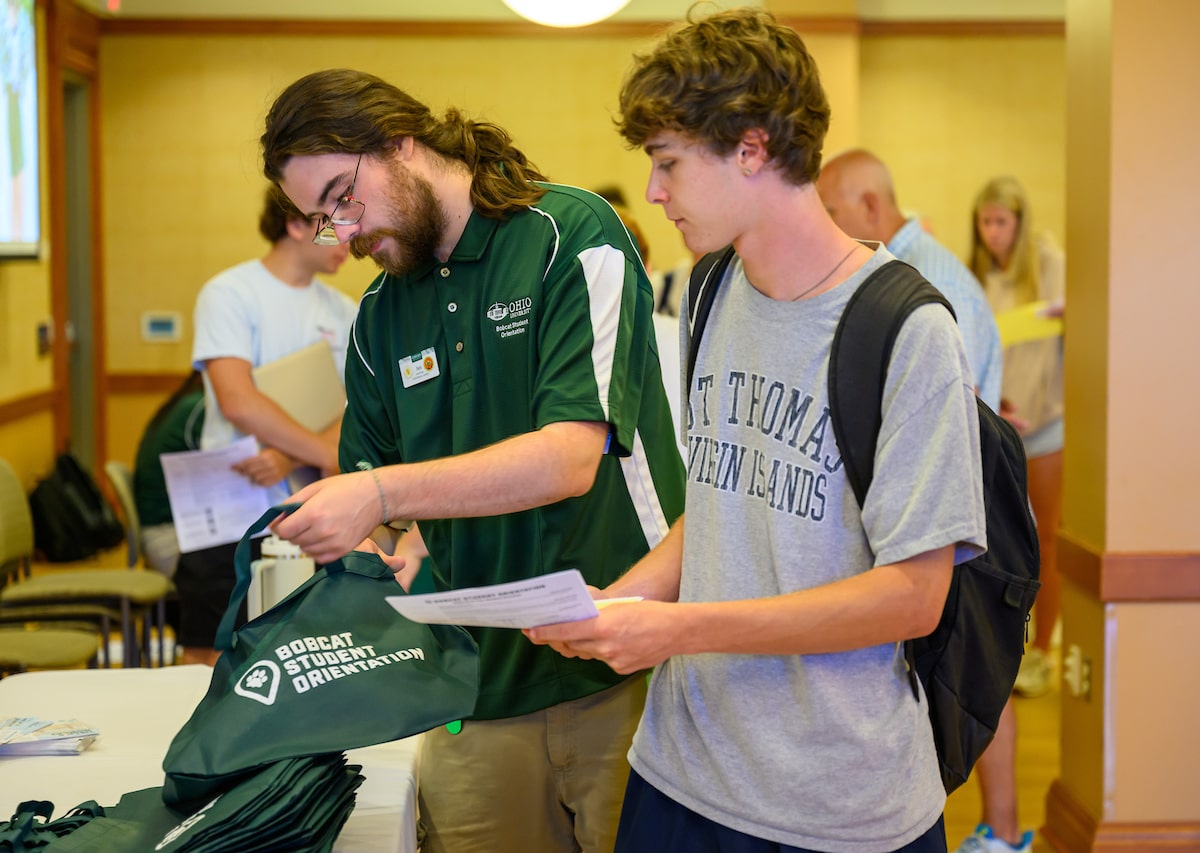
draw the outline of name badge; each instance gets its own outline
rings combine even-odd
[[[399,365],[403,386],[408,388],[439,376],[440,372],[434,348],[427,348],[421,352],[400,360]]]

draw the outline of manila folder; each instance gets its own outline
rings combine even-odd
[[[304,427],[313,432],[321,432],[343,414],[346,402],[345,391],[328,342],[323,340],[252,370],[253,379],[258,390],[275,402]]]

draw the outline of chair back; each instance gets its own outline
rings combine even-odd
[[[127,565],[131,568],[138,566],[142,556],[142,532],[139,516],[134,497],[133,484],[133,475],[128,465],[115,459],[105,462],[104,471],[118,499],[121,513],[124,517],[127,549]]]
[[[18,475],[7,460],[0,458],[0,571],[0,586],[6,580],[28,566],[34,546],[33,521],[27,498]]]

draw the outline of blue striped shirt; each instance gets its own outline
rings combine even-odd
[[[908,220],[886,245],[893,255],[914,267],[946,296],[954,309],[965,346],[968,360],[980,398],[997,412],[1000,401],[1003,359],[998,329],[983,288],[964,264],[924,230],[918,220],[914,218]]]

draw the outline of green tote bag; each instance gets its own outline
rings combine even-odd
[[[398,615],[384,597],[404,593],[387,565],[375,554],[354,552],[317,570],[313,577],[260,616],[234,631],[234,621],[251,582],[250,540],[278,515],[296,506],[273,507],[250,527],[236,549],[237,582],[215,642],[222,651],[206,695],[171,743],[163,763],[165,804],[185,806],[224,790],[265,765],[283,759],[340,751],[399,739],[473,714],[478,690],[478,649],[472,637],[460,626],[416,624]]]

